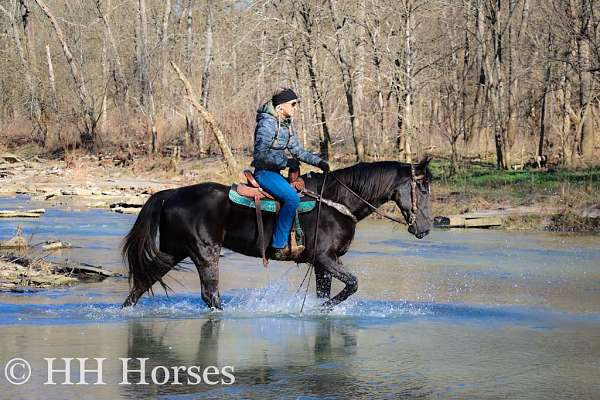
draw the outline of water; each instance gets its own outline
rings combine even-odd
[[[320,313],[312,284],[303,314],[299,312],[305,292],[296,290],[307,268],[274,261],[266,272],[259,261],[226,251],[220,261],[223,312],[210,312],[200,299],[198,278],[193,265],[169,275],[168,281],[175,291],[167,297],[158,290],[156,297],[144,297],[136,309],[121,310],[119,305],[128,293],[125,278],[34,293],[0,294],[0,383],[4,398],[42,399],[121,398],[205,399],[220,398],[283,399],[462,398],[592,399],[600,396],[600,237],[541,233],[466,230],[436,231],[420,242],[387,222],[364,222],[359,227],[355,243],[343,261],[359,278],[359,293],[329,314]],[[69,241],[78,248],[63,251],[54,257],[83,261],[123,272],[117,247],[135,217],[96,210],[78,211],[51,209],[39,220],[0,220],[0,240],[10,236],[18,222],[37,242],[51,237]],[[104,357],[103,385],[47,385],[47,361],[49,357]],[[174,373],[172,367],[234,367],[234,385],[191,384],[185,370]],[[151,370],[158,366],[157,379],[166,378],[159,365],[172,369],[165,384],[124,384],[122,358],[130,358],[128,369],[139,369],[137,358],[148,358],[145,377],[151,383]],[[33,371],[29,383],[19,386],[9,384],[3,374],[6,363],[15,356],[30,362]],[[0,199],[0,209],[23,205],[26,198]],[[139,383],[140,373],[124,374],[129,383]],[[73,363],[72,381],[79,381],[79,364]],[[86,375],[88,383],[97,380],[94,373]],[[64,374],[57,373],[54,380],[64,382]]]

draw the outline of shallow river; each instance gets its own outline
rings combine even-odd
[[[273,262],[265,271],[260,261],[225,251],[221,260],[221,289],[224,311],[216,313],[208,311],[199,297],[199,281],[193,265],[183,264],[183,270],[171,273],[168,280],[174,291],[167,297],[159,290],[132,310],[119,309],[128,291],[125,278],[112,278],[100,283],[22,294],[0,294],[0,384],[3,399],[159,398],[176,399],[248,398],[255,399],[373,399],[377,398],[574,399],[600,399],[600,237],[568,234],[469,230],[436,230],[423,240],[416,240],[404,230],[385,222],[362,222],[350,252],[342,259],[359,278],[359,292],[329,314],[319,314],[312,281],[304,312],[299,313],[304,291],[296,292],[307,266]],[[0,240],[10,237],[19,223],[34,243],[53,237],[71,242],[74,248],[55,255],[58,259],[70,258],[124,272],[117,247],[136,217],[97,210],[84,211],[49,209],[41,219],[0,220]],[[65,369],[65,358],[88,358],[86,369],[97,369],[95,358],[106,358],[102,365],[102,385],[97,385],[97,372],[85,374],[87,385],[64,385],[65,372],[48,373],[48,358],[55,358],[53,369]],[[7,373],[16,380],[26,375],[23,363],[11,368],[8,361],[16,357],[26,360],[32,368],[29,380],[20,386],[9,383]],[[1,209],[39,207],[20,197],[0,199]],[[189,372],[194,365],[201,376],[208,366],[219,368],[199,383]],[[73,360],[70,373],[72,383],[80,383],[80,363]],[[222,369],[232,366],[235,381],[228,377]],[[147,358],[143,373],[137,372],[141,367],[139,358]],[[57,385],[47,385],[50,376]]]

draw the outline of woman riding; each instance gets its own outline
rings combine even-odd
[[[291,172],[299,171],[299,160],[318,167],[325,172],[329,171],[329,166],[326,161],[304,149],[299,145],[296,132],[293,126],[293,119],[298,102],[297,96],[293,90],[288,88],[280,88],[274,94],[270,100],[258,109],[256,120],[255,139],[252,164],[255,168],[254,175],[260,186],[282,203],[278,214],[269,251],[269,257],[276,260],[288,260],[292,257],[288,244],[288,238],[296,211],[300,201],[300,197],[287,180],[279,172],[289,166]],[[290,152],[293,158],[287,158],[286,149]]]

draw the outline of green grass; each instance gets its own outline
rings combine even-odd
[[[448,177],[449,162],[445,160],[434,160],[431,164],[431,169],[437,181],[452,187],[470,188],[474,190],[483,189],[506,189],[519,191],[525,189],[539,191],[555,191],[565,184],[578,188],[590,190],[600,190],[600,167],[594,167],[583,170],[574,170],[560,169],[548,171],[509,171],[499,170],[492,164],[473,164],[463,168],[456,174]]]

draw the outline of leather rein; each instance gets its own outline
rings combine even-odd
[[[414,165],[411,165],[411,207],[408,224],[409,226],[415,223],[418,209],[416,198],[417,181],[423,177],[416,176],[415,172]],[[340,180],[333,174],[330,174],[337,182],[371,209],[376,214],[391,221],[403,224],[404,222],[393,216],[378,211],[378,208],[362,197]],[[319,201],[323,201],[327,204],[328,199],[324,199],[318,194],[304,188],[303,193],[315,198]],[[357,221],[356,217],[350,213],[353,217],[355,223]]]

